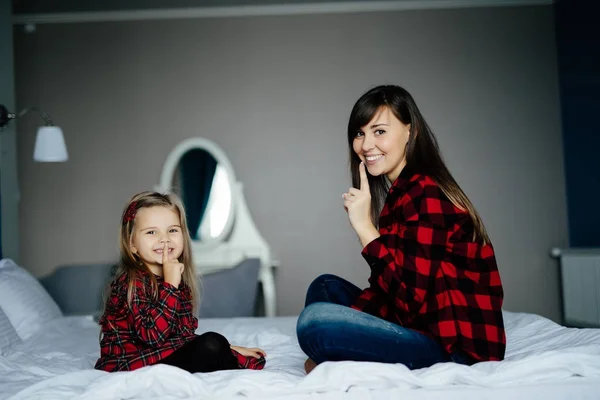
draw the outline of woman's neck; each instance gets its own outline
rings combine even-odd
[[[387,174],[386,175],[387,178],[390,182],[392,184],[396,181],[402,172],[406,165],[406,158],[404,158],[393,171],[391,171]]]

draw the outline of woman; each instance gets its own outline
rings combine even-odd
[[[503,291],[493,249],[481,218],[444,163],[434,135],[421,114],[412,96],[403,88],[396,86],[379,86],[368,91],[354,105],[348,125],[348,139],[353,187],[343,194],[343,203],[350,222],[363,247],[362,254],[371,270],[368,287],[363,290],[337,276],[324,274],[311,283],[307,292],[305,308],[298,319],[297,334],[301,348],[309,357],[305,365],[307,373],[322,362],[347,360],[401,363],[412,369],[427,367],[439,362],[455,362],[468,365],[482,361],[503,360],[506,343],[502,313]]]

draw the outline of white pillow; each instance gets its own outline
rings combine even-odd
[[[0,355],[6,355],[11,347],[21,342],[21,340],[18,335],[11,323],[1,308],[0,309]]]
[[[21,339],[26,339],[35,333],[47,322],[63,315],[58,306],[35,277],[9,259],[4,259],[0,261],[0,306],[3,310],[14,328]]]

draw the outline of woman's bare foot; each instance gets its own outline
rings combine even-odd
[[[307,374],[309,374],[317,365],[312,359],[308,358],[305,362],[304,367]]]

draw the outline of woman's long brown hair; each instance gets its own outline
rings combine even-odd
[[[358,131],[372,120],[377,113],[383,107],[387,107],[404,125],[410,125],[410,132],[406,150],[406,167],[412,172],[427,175],[435,181],[443,192],[455,206],[467,212],[473,221],[474,229],[473,240],[486,244],[490,241],[482,220],[471,202],[455,180],[444,162],[435,136],[420,112],[412,96],[404,88],[393,85],[382,85],[369,90],[358,99],[353,108],[348,122],[348,137],[350,165],[353,186],[359,189],[360,185],[359,165],[361,161],[353,149],[353,142]],[[367,174],[371,193],[371,214],[374,225],[378,226],[378,216],[382,209],[391,184],[384,175],[374,176]]]

